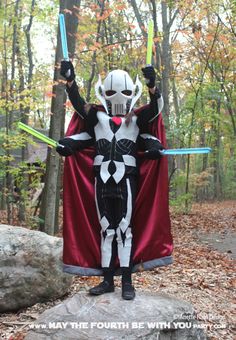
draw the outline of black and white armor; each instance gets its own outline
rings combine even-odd
[[[136,144],[139,133],[139,129],[137,125],[137,117],[133,116],[128,126],[124,117],[110,117],[104,112],[98,111],[97,115],[98,121],[94,128],[96,144],[96,156],[94,160],[94,165],[99,168],[100,176],[104,183],[105,183],[112,177],[117,184],[121,181],[126,174],[136,173],[136,160],[137,146]]]
[[[93,105],[87,113],[84,100],[80,97],[75,80],[67,90],[70,99],[76,111],[85,120],[86,132],[63,139],[59,143],[70,148],[71,153],[84,147],[89,146],[94,143],[96,154],[94,160],[94,167],[96,175],[95,190],[97,212],[101,228],[101,265],[104,270],[108,269],[113,270],[116,254],[118,256],[121,268],[131,268],[132,262],[132,229],[131,222],[132,212],[136,195],[137,170],[137,151],[140,144],[146,150],[145,155],[149,158],[159,158],[158,150],[163,148],[158,139],[146,133],[140,134],[141,129],[159,114],[163,106],[163,100],[158,91],[150,95],[150,104],[140,109],[137,115],[132,111],[135,103],[141,95],[142,87],[137,77],[135,85],[126,71],[117,70],[109,73],[103,85],[100,78],[96,86],[96,94],[104,107]],[[149,156],[149,150],[153,151]]]

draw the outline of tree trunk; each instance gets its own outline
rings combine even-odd
[[[161,2],[162,14],[162,28],[163,32],[162,49],[161,59],[162,71],[162,76],[161,85],[164,103],[164,110],[163,108],[165,126],[168,131],[169,129],[169,117],[170,111],[169,94],[170,90],[169,87],[170,65],[170,44],[169,40],[170,34],[170,28],[168,23],[167,14],[167,3],[164,1]]]
[[[8,72],[7,57],[7,37],[6,26],[6,22],[4,22],[3,29],[3,49],[2,53],[3,57],[2,65],[2,69],[1,90],[1,99],[4,103],[5,100],[5,113],[6,117],[5,121],[6,134],[7,132],[7,109],[8,111],[7,104],[7,99],[8,95],[7,86],[7,76]],[[5,178],[3,178],[0,184],[0,189],[2,194],[1,196],[0,209],[4,211],[7,207],[7,188],[6,184],[7,178],[6,170],[6,166],[4,163]],[[7,13],[6,9],[6,5],[5,3],[4,16],[6,17]]]
[[[31,42],[31,35],[30,33],[33,21],[34,16],[33,14],[35,6],[35,0],[32,0],[31,5],[30,16],[28,25],[24,27],[24,33],[25,31],[27,49],[28,63],[28,73],[24,76],[23,66],[23,62],[21,50],[21,45],[19,35],[17,41],[17,59],[19,72],[20,84],[19,89],[21,101],[26,96],[22,96],[22,92],[24,89],[26,83],[25,78],[27,79],[27,86],[29,91],[31,88],[31,84],[33,76],[33,56]],[[20,221],[25,221],[26,215],[25,217],[26,211],[26,201],[24,193],[27,192],[28,184],[29,184],[28,177],[23,168],[21,176],[22,180],[20,188],[19,210],[18,215]],[[26,124],[28,124],[28,115],[30,111],[30,107],[24,107],[24,109],[21,104],[20,110],[21,114],[21,121]],[[26,152],[27,144],[21,148],[21,161],[24,162],[26,157]],[[22,13],[22,7],[21,10]]]
[[[170,132],[170,124],[169,120],[170,110],[170,85],[171,63],[171,55],[170,34],[170,30],[177,14],[178,10],[177,9],[171,18],[170,12],[170,8],[167,1],[162,1],[161,4],[162,26],[163,40],[162,38],[161,61],[161,67],[162,71],[161,82],[161,87],[164,103],[163,113],[163,117],[166,129]],[[168,165],[169,173],[174,173],[176,166],[174,157],[170,157],[168,161]],[[173,147],[173,141],[171,138],[167,138],[168,145],[169,149]]]
[[[217,113],[217,117],[215,121],[214,127],[215,133],[215,147],[213,153],[214,151],[214,199],[219,200],[221,199],[222,195],[222,188],[221,183],[222,185],[221,173],[220,164],[221,166],[220,157],[220,109],[221,105],[220,100],[217,100],[216,109]]]
[[[10,99],[10,101],[14,102],[15,96],[14,89],[15,91],[15,63],[16,59],[17,41],[17,32],[18,24],[16,21],[13,26],[12,45],[11,65],[10,92],[10,97],[9,99],[7,93],[6,94],[6,143],[9,144],[9,134],[12,124],[13,117],[12,110],[8,108],[7,101]],[[13,181],[12,175],[9,173],[11,162],[8,160],[6,163],[6,183],[7,205],[7,214],[8,224],[12,224],[13,220]],[[17,18],[18,16],[19,6],[20,0],[16,0],[14,8],[14,17]],[[6,25],[4,25],[4,40],[7,39],[6,35]],[[10,155],[10,148],[7,147],[7,151],[6,154],[9,159]],[[7,7],[5,3],[5,12],[7,15]],[[5,49],[8,43],[4,42]],[[6,52],[5,50],[4,56],[7,58]],[[5,63],[7,66],[7,59],[6,59]],[[7,90],[7,81],[6,83],[6,92]],[[7,80],[7,74],[6,77]]]
[[[160,46],[159,41],[155,41],[154,43],[155,47],[155,55],[156,53],[155,64],[157,65],[155,65],[158,71],[158,77],[160,80],[161,70],[161,50]],[[154,38],[157,38],[158,36],[157,13],[156,2],[155,0],[151,0],[152,8],[152,14],[154,26]],[[160,89],[162,92],[161,84],[160,82]]]
[[[92,64],[90,77],[88,81],[87,87],[87,91],[86,100],[88,102],[90,101],[92,85],[92,82],[94,78],[95,74],[96,60],[97,54],[96,50],[95,50],[92,57]],[[100,38],[100,33],[102,25],[102,20],[99,20],[97,26],[97,32],[96,39],[96,43],[99,42]],[[105,6],[105,0],[101,2],[100,7],[100,17],[103,15]]]
[[[31,12],[28,25],[24,28],[25,36],[26,36],[27,48],[28,64],[29,62],[28,71],[28,78],[27,80],[29,89],[31,88],[31,84],[33,75],[33,67],[34,69],[33,58],[32,48],[31,39],[31,29],[33,21],[34,15],[35,4],[35,0],[32,0],[31,5]]]
[[[223,90],[226,98],[226,106],[230,115],[232,123],[232,125],[234,136],[236,136],[236,123],[235,121],[236,113],[232,105],[233,100],[230,100],[229,94],[228,93],[225,87],[226,86],[223,86]]]
[[[140,14],[140,12],[136,2],[136,0],[128,0],[128,1],[131,5],[134,11],[136,19],[138,23],[138,24],[143,36],[146,37],[147,37],[147,34],[144,28],[145,26],[145,25]]]
[[[60,192],[61,170],[61,159],[54,149],[49,149],[47,160],[45,184],[40,212],[40,218],[43,222],[39,228],[49,234],[54,235],[58,228],[58,219]],[[58,26],[57,39],[57,45],[55,63],[53,95],[51,107],[52,117],[51,115],[49,136],[57,141],[64,135],[65,105],[66,97],[64,81],[61,79],[58,67],[62,58],[61,42],[59,28]],[[66,28],[67,32],[68,48],[71,58],[74,54],[75,50],[75,40],[78,24],[78,18],[75,13],[80,8],[80,0],[60,1],[60,11],[62,14],[64,9],[69,9],[65,16]]]
[[[25,116],[25,110],[26,110],[23,104],[22,103],[24,99],[24,95],[22,95],[23,92],[25,88],[25,76],[23,68],[23,61],[21,49],[21,44],[19,32],[19,26],[17,27],[16,36],[16,53],[18,69],[19,79],[19,87],[18,89],[20,101],[20,107],[21,119],[25,124],[28,121],[24,120]],[[18,213],[19,221],[25,221],[26,198],[24,193],[27,191],[27,180],[24,168],[24,166],[21,170],[19,183],[17,183],[17,189],[19,189],[19,201]],[[25,160],[25,147],[22,147],[21,154],[21,161],[24,162]],[[22,6],[20,6],[18,16],[20,24],[22,20]]]

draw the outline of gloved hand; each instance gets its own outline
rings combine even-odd
[[[62,76],[67,79],[66,80],[70,82],[74,80],[75,78],[75,74],[73,65],[71,61],[67,61],[63,60],[61,62],[61,68],[60,72],[61,76]]]
[[[57,145],[56,150],[61,156],[65,156],[65,157],[73,155],[75,151],[72,147],[70,138],[63,138],[58,141],[58,147]]]
[[[152,65],[148,65],[150,66],[147,66],[143,68],[142,67],[142,72],[145,79],[146,83],[149,88],[154,88],[156,84],[155,85],[156,77],[156,73],[154,67]]]
[[[159,159],[163,156],[162,155],[160,151],[165,149],[164,148],[163,146],[159,141],[155,141],[155,144],[149,149],[145,151],[145,156],[146,158],[154,160]]]

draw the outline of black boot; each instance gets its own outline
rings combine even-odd
[[[104,280],[98,285],[94,287],[89,290],[89,293],[93,295],[99,295],[110,292],[114,292],[114,279],[113,281],[114,274],[114,270],[110,268],[103,268]]]
[[[108,282],[109,281],[102,281],[100,284],[90,289],[89,288],[89,293],[92,295],[100,295],[105,293],[114,292],[114,282],[113,284]]]
[[[132,284],[132,280],[131,278],[132,272],[130,268],[127,268],[123,267],[122,269],[121,267],[122,273],[122,298],[126,300],[133,300],[135,297],[135,290],[133,285]]]
[[[122,284],[122,298],[126,300],[133,300],[135,297],[135,290],[134,286],[130,283],[127,282]]]

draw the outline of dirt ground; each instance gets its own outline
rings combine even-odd
[[[193,305],[200,323],[205,327],[208,339],[213,340],[232,340],[236,338],[235,332],[235,296],[236,280],[235,269],[236,247],[236,201],[226,201],[224,202],[196,204],[189,215],[181,215],[171,212],[172,224],[172,230],[175,248],[173,253],[174,263],[167,267],[163,267],[147,272],[140,272],[133,275],[133,280],[137,295],[139,291],[154,291],[167,294],[189,302]],[[15,313],[8,313],[0,315],[0,333],[1,339],[22,340],[27,332],[28,325],[36,320],[43,311],[61,302],[60,299],[46,303],[39,303],[31,307],[23,309]],[[67,298],[80,291],[85,290],[101,281],[96,277],[74,277],[73,284]],[[120,280],[116,278],[116,285],[120,286]]]

